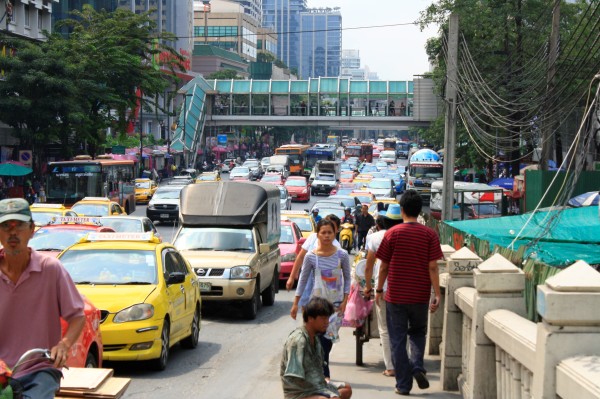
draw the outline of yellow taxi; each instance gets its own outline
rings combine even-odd
[[[80,216],[86,216],[90,217],[94,216],[98,217],[116,215],[125,215],[126,213],[124,209],[116,202],[112,201],[106,197],[84,197],[83,199],[75,203],[70,209],[75,212]]]
[[[351,192],[348,195],[352,197],[357,197],[361,203],[362,204],[369,204],[375,200],[375,195],[368,191],[364,190],[355,190]]]
[[[139,178],[135,180],[135,197],[136,203],[149,202],[152,197],[157,189],[158,185],[155,181],[147,178]]]
[[[220,181],[221,177],[219,172],[203,172],[202,174],[195,178],[195,183],[199,183],[216,181]]]
[[[316,232],[316,224],[313,218],[309,213],[305,211],[287,210],[281,210],[281,220],[289,220],[297,224],[301,231],[303,237],[307,238],[314,232]]]
[[[369,174],[360,174],[356,176],[352,182],[358,185],[358,183],[362,183],[364,185],[368,184],[373,178],[373,176]]]
[[[72,278],[81,294],[86,296],[101,312],[101,330],[104,346],[103,359],[109,361],[132,361],[151,360],[155,369],[164,370],[167,366],[170,348],[178,342],[185,348],[194,349],[198,344],[201,321],[201,299],[198,279],[189,264],[171,244],[162,242],[152,233],[107,233],[95,232],[88,235],[58,255],[61,262]]]
[[[370,203],[368,211],[373,216],[378,209],[378,208],[382,208],[382,209],[387,211],[389,204],[398,204],[397,200],[393,198],[381,198],[374,200]],[[383,205],[377,205],[381,203]]]
[[[66,216],[70,216],[74,217],[78,216],[76,212],[69,209],[60,204],[34,203],[30,207],[32,214],[32,218],[34,222],[36,231],[42,226],[46,225],[52,222],[54,218]]]

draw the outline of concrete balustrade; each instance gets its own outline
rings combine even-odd
[[[448,275],[447,270],[447,262],[449,258],[456,250],[451,246],[445,244],[440,246],[445,259],[438,261],[438,265],[440,277],[441,301],[437,312],[429,313],[427,340],[427,353],[430,355],[439,355],[440,353],[439,347],[442,341],[443,325],[445,302],[445,293]]]
[[[464,398],[487,398],[496,396],[496,346],[484,332],[484,318],[489,311],[499,309],[505,309],[517,315],[526,316],[525,300],[522,293],[525,287],[525,277],[523,272],[509,261],[499,254],[495,254],[477,266],[473,271],[474,288],[467,287],[456,289],[455,294],[455,301],[457,305],[463,312],[462,353],[462,373],[458,378],[458,386]]]
[[[440,346],[441,362],[441,377],[442,385],[444,390],[458,390],[457,377],[461,374],[462,364],[462,326],[463,320],[462,313],[456,304],[455,297],[455,291],[460,288],[465,287],[473,287],[473,277],[472,272],[483,260],[467,248],[463,247],[450,255],[447,262],[448,276],[444,282],[445,286],[444,305],[444,315],[442,337],[442,342]]]

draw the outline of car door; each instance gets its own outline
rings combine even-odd
[[[178,283],[176,284],[166,284],[166,294],[169,305],[168,311],[171,321],[171,337],[175,338],[182,333],[183,323],[183,319],[185,315],[186,298],[185,297],[185,283]],[[170,274],[181,271],[175,253],[172,249],[163,250],[163,266],[165,278],[165,283],[167,282]]]
[[[185,282],[183,283],[185,299],[184,308],[183,324],[182,328],[184,332],[191,324],[197,300],[200,295],[198,280],[189,267],[182,255],[178,251],[173,251],[172,254],[176,260],[178,271],[185,274]]]

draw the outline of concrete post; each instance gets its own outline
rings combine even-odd
[[[464,399],[487,398],[496,398],[496,358],[495,345],[484,333],[484,317],[489,311],[497,309],[506,309],[524,317],[526,316],[526,308],[523,293],[525,286],[525,277],[523,271],[499,254],[495,254],[479,265],[473,272],[474,284],[477,291],[473,305],[473,315],[469,345],[468,374],[459,376],[458,383]]]
[[[600,274],[584,261],[578,261],[563,271],[547,279],[544,285],[537,286],[537,310],[543,321],[537,325],[536,358],[533,382],[532,396],[537,399],[556,399],[556,368],[560,361],[578,355],[600,355]]]
[[[445,259],[438,261],[439,272],[440,276],[441,302],[438,311],[429,314],[427,340],[427,353],[430,355],[439,355],[440,352],[439,347],[442,341],[443,324],[444,314],[443,310],[445,307],[445,295],[447,276],[447,261],[452,253],[457,251],[449,245],[443,244],[441,248]]]
[[[472,272],[483,260],[467,248],[463,247],[451,255],[447,263],[448,271],[448,275],[445,296],[443,328],[441,350],[441,378],[443,390],[452,391],[458,390],[457,377],[461,374],[462,358],[462,313],[455,302],[455,290],[462,287],[473,287],[473,277]]]

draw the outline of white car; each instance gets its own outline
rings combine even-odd
[[[251,172],[249,167],[241,166],[237,167],[234,167],[231,171],[229,176],[230,180],[250,180],[251,178]]]
[[[229,173],[233,168],[229,165],[235,165],[235,160],[233,159],[225,159],[222,164],[221,168],[221,172],[224,173]]]
[[[280,210],[291,210],[291,200],[292,198],[288,191],[285,187],[281,186],[276,186],[279,188],[280,192]]]
[[[388,197],[393,198],[395,197],[394,180],[387,178],[374,178],[366,186],[368,191],[374,194],[376,198],[383,197]]]

